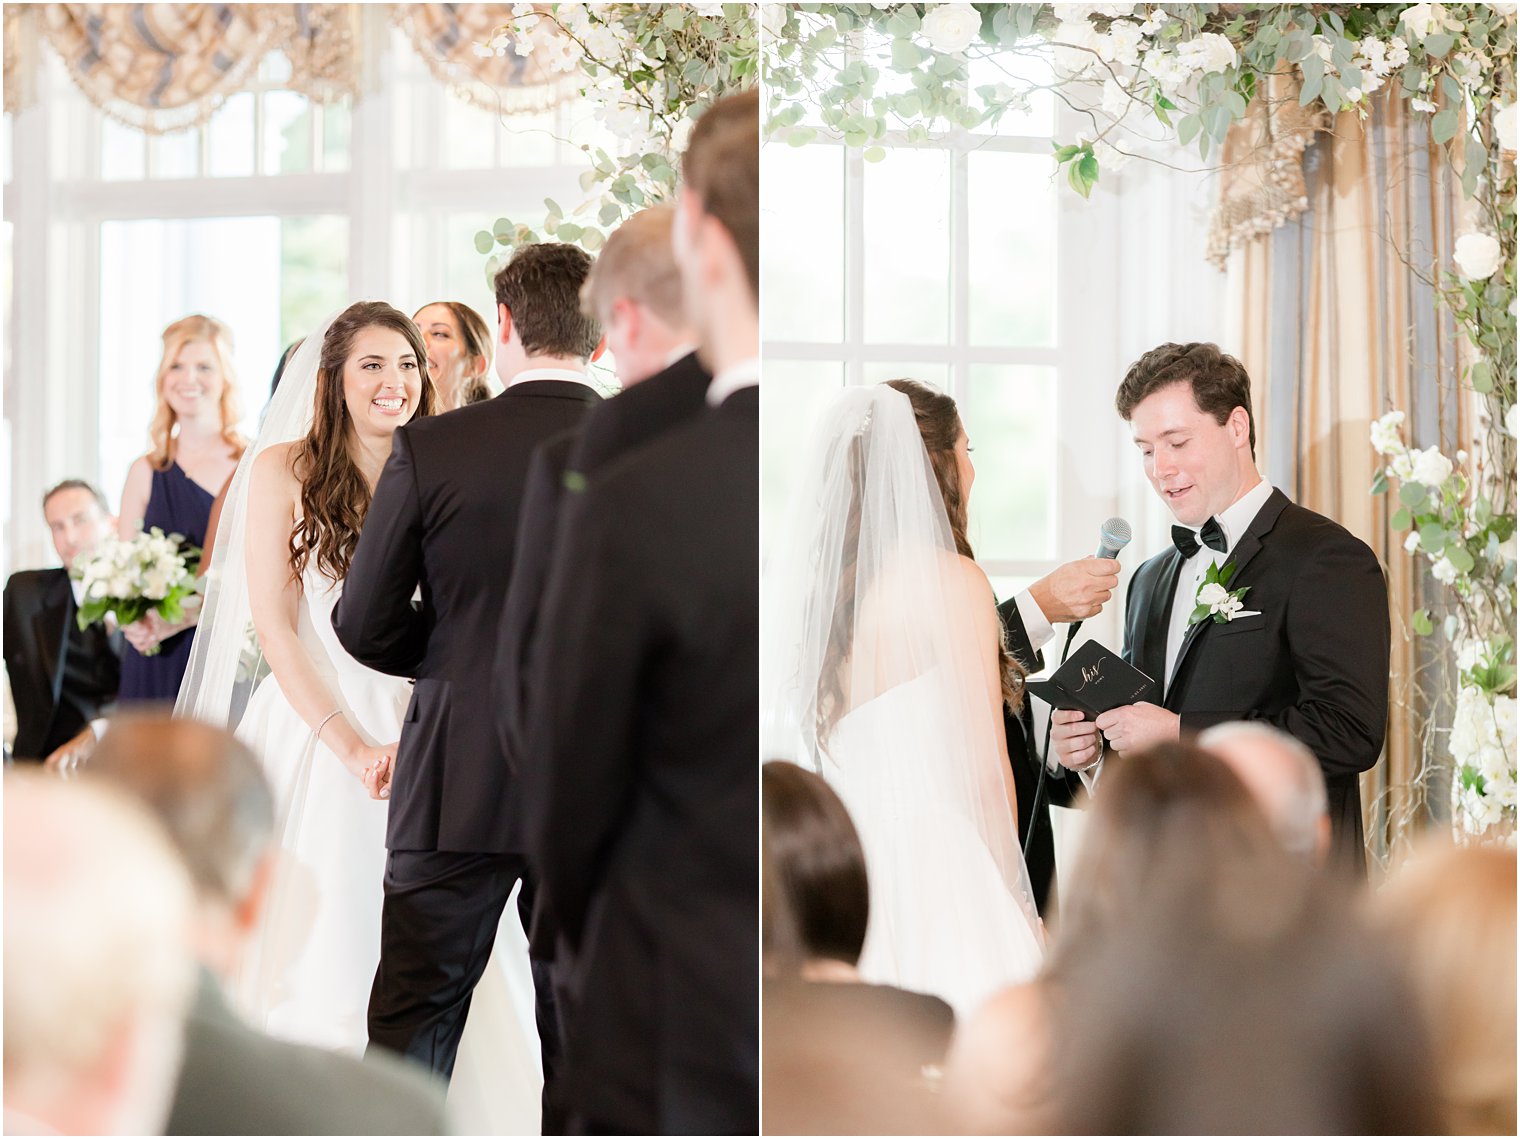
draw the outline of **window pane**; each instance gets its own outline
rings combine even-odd
[[[762,453],[761,488],[763,517],[763,551],[774,549],[796,488],[797,468],[810,428],[829,399],[843,388],[843,363],[836,361],[786,361],[767,358],[764,363],[764,396],[761,402],[761,425]]]
[[[950,366],[946,363],[905,363],[893,361],[869,361],[864,363],[862,373],[865,383],[876,383],[899,378],[908,378],[935,385],[944,390],[949,390]]]
[[[12,179],[12,116],[6,112],[0,119],[0,134],[3,134],[3,142],[0,142],[0,150],[3,150],[3,181],[8,184]]]
[[[348,171],[350,164],[351,130],[351,109],[345,99],[322,108],[323,142],[322,167],[325,172],[337,172]]]
[[[242,177],[254,175],[256,150],[255,137],[255,116],[256,96],[248,91],[231,97],[211,119],[207,128],[209,173],[217,177]]]
[[[335,216],[288,217],[281,222],[280,272],[280,348],[297,338],[304,336],[330,313],[345,302],[349,294],[347,276],[348,218]]]
[[[864,331],[866,340],[882,343],[947,343],[949,328],[949,152],[937,150],[889,149],[883,162],[865,165],[863,237],[864,245]]]
[[[1057,222],[1052,158],[1043,156],[976,151],[969,156],[969,219],[970,223],[968,308],[970,341],[975,345],[1029,347],[1055,345],[1056,252],[1055,237]]]
[[[102,114],[100,118],[101,128],[101,176],[103,180],[139,180],[144,178],[146,157],[145,136],[142,132],[126,126]]]
[[[441,100],[444,122],[440,165],[448,169],[495,169],[495,139],[500,128],[494,115],[451,96],[446,96]]]
[[[554,110],[541,113],[513,115],[506,120],[506,125],[500,128],[504,133],[501,143],[503,165],[510,167],[532,166],[536,167],[553,165],[557,160],[560,145],[557,140],[557,119]],[[576,149],[566,161],[583,168],[586,162],[586,155]]]
[[[782,144],[767,144],[763,152],[765,192],[762,197],[763,269],[762,307],[765,336],[770,340],[838,342],[844,335],[844,148],[833,146],[792,147]]]
[[[150,137],[149,142],[152,158],[152,176],[159,179],[190,178],[198,176],[200,140],[198,128],[191,128],[168,134]]]
[[[264,173],[303,173],[311,170],[312,107],[306,97],[287,91],[271,91],[264,94]]]
[[[1042,366],[974,365],[962,411],[977,474],[970,502],[970,538],[980,558],[1030,560],[1054,557],[1053,531],[1057,450],[1055,427],[1055,368]]]
[[[982,86],[1006,84],[1021,92],[1031,83],[1047,87],[1055,81],[1048,53],[1042,51],[1034,55],[1011,55],[1003,52],[994,58],[982,57],[971,60],[969,69],[970,85],[973,90]],[[1050,90],[1031,90],[1028,95],[1029,110],[1025,112],[1010,110],[1003,115],[996,126],[985,124],[976,127],[976,133],[1031,137],[1048,137],[1054,133],[1055,98]]]

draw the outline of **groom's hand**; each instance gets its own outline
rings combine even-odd
[[[1176,742],[1180,736],[1180,717],[1175,713],[1150,703],[1143,702],[1113,709],[1099,716],[1094,726],[1102,732],[1111,747],[1121,754],[1131,754],[1165,742]]]
[[[1111,597],[1118,583],[1119,565],[1118,560],[1087,557],[1061,566],[1033,584],[1028,591],[1050,623],[1068,623],[1088,618],[1098,613]]]
[[[1081,770],[1094,764],[1101,757],[1102,743],[1097,724],[1091,721],[1086,721],[1082,712],[1074,710],[1053,710],[1051,718],[1051,744],[1061,765],[1072,770]]]

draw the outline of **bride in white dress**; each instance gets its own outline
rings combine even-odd
[[[1042,934],[1017,841],[1014,789],[1001,716],[1003,701],[1021,699],[1022,675],[1003,645],[991,587],[965,539],[965,508],[974,475],[964,431],[950,397],[911,380],[847,389],[820,419],[802,460],[800,483],[780,545],[766,554],[765,581],[766,638],[762,659],[765,758],[791,758],[822,773],[841,795],[862,837],[870,883],[872,912],[859,971],[865,979],[941,996],[964,1018],[995,991],[1034,976],[1042,957]]]
[[[220,521],[202,622],[176,712],[229,726],[261,756],[279,806],[281,855],[258,933],[241,968],[235,999],[253,1024],[284,1038],[358,1053],[367,1044],[366,1009],[380,950],[388,776],[411,691],[410,682],[370,670],[354,661],[335,639],[331,617],[368,503],[397,429],[435,402],[420,335],[404,314],[380,302],[360,302],[327,322],[292,355],[259,434],[234,475]],[[540,1073],[526,941],[513,906],[507,906],[492,963],[476,990],[450,1089],[454,1123],[463,1130],[536,1131]]]

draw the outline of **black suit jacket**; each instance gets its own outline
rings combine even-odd
[[[584,1115],[636,1133],[755,1133],[758,1123],[758,664],[758,391],[751,387],[608,467],[569,502],[534,656],[534,673],[542,678],[529,740],[534,762],[544,764],[544,804],[530,826],[532,851],[548,902],[574,954],[566,979],[566,1094]]]
[[[1079,775],[1064,768],[1046,775],[1044,796],[1037,813],[1034,804],[1039,777],[1041,740],[1035,738],[1030,698],[1027,693],[1019,713],[1015,715],[1004,706],[1003,713],[1008,753],[1013,772],[1018,805],[1018,827],[1021,846],[1028,845],[1027,867],[1037,907],[1043,916],[1047,916],[1055,894],[1055,866],[1053,836],[1049,809],[1051,805],[1070,806],[1081,786]],[[1009,649],[1017,661],[1031,674],[1044,669],[1043,653],[1035,649],[1029,637],[1015,596],[998,606]]]
[[[1180,716],[1185,734],[1232,720],[1262,720],[1298,738],[1316,754],[1325,777],[1332,834],[1332,862],[1365,874],[1359,774],[1375,766],[1385,739],[1388,703],[1390,640],[1387,587],[1381,567],[1371,549],[1332,520],[1292,503],[1281,491],[1274,491],[1230,553],[1237,569],[1229,588],[1249,587],[1243,607],[1261,614],[1224,623],[1205,621],[1191,627],[1184,639],[1163,703]],[[1126,614],[1125,657],[1153,678],[1164,677],[1167,630],[1175,586],[1184,559],[1173,547],[1142,564],[1130,582]]]
[[[581,485],[605,464],[698,414],[705,406],[705,393],[712,377],[691,352],[654,375],[593,407],[579,426],[545,442],[533,456],[523,498],[517,543],[517,560],[500,626],[496,665],[496,691],[501,695],[496,718],[503,748],[515,771],[522,773],[519,759],[525,744],[524,727],[530,714],[526,670],[556,543],[561,500],[567,474],[571,482]]]
[[[590,387],[570,381],[530,380],[513,385],[494,399],[408,424],[396,432],[392,452],[379,481],[332,621],[341,643],[360,662],[384,672],[416,678],[392,777],[387,836],[388,849],[488,853],[523,852],[524,845],[507,805],[514,790],[490,713],[497,699],[491,682],[496,635],[514,563],[519,511],[531,455],[542,441],[573,426],[600,397]],[[420,583],[422,605],[415,609],[410,599]]]
[[[93,698],[76,701],[62,700],[66,668],[66,647],[71,630],[75,630],[77,611],[67,570],[55,569],[16,572],[6,583],[3,595],[4,635],[3,654],[17,716],[17,731],[12,754],[21,759],[43,759],[82,730],[89,720],[110,710],[119,679],[122,640],[119,634],[96,639],[105,655],[86,663],[92,668],[98,668],[112,694],[112,700],[97,703]]]

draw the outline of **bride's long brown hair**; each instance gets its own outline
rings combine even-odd
[[[301,516],[292,529],[289,545],[292,574],[298,580],[313,556],[321,573],[335,583],[347,574],[371,498],[371,491],[350,452],[351,419],[344,396],[343,369],[359,331],[376,325],[398,332],[408,341],[417,361],[421,383],[418,404],[412,420],[431,414],[437,399],[428,373],[426,350],[418,327],[404,314],[384,302],[359,302],[346,309],[331,325],[323,341],[317,375],[313,421],[310,430],[292,451],[292,469],[300,484]]]
[[[952,538],[959,555],[975,560],[967,534],[967,497],[961,485],[954,447],[963,430],[955,402],[947,394],[913,379],[894,379],[885,385],[905,395],[912,406],[915,422],[928,455],[949,520]],[[842,666],[850,656],[857,596],[870,584],[859,580],[859,564],[852,558],[842,565],[830,623],[829,637],[814,712],[815,733],[821,747],[848,709]],[[861,505],[865,473],[865,448],[860,434],[849,440],[847,460],[851,485],[851,499],[844,526],[843,545],[847,551],[856,551],[862,522]],[[1015,714],[1022,708],[1026,671],[1009,650],[1000,624],[998,652],[1002,699]]]

